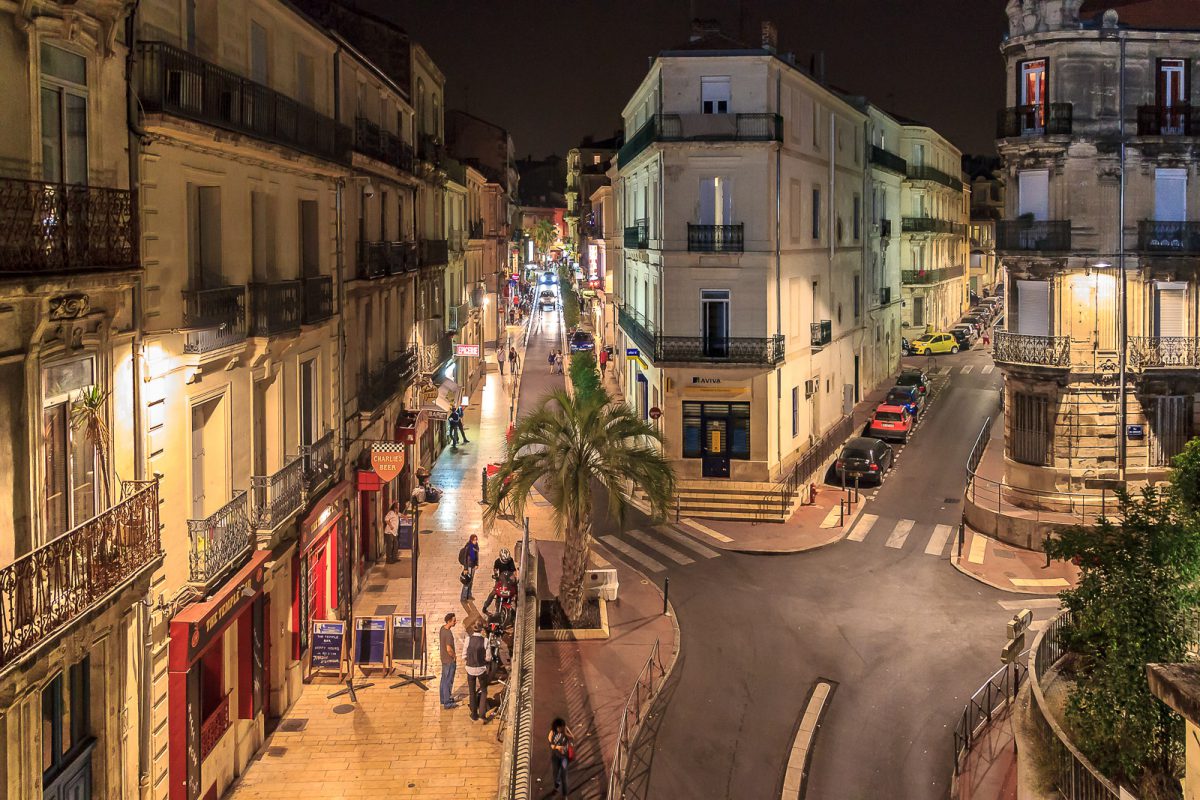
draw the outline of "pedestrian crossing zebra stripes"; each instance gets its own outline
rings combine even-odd
[[[616,534],[610,534],[599,537],[600,541],[617,553],[628,563],[641,571],[656,573],[666,570],[669,565],[685,566],[694,564],[698,561],[720,557],[722,553],[706,546],[672,525],[659,525],[647,530],[632,529]]]
[[[943,556],[954,535],[955,526],[946,524],[921,523],[911,519],[886,519],[876,515],[863,513],[845,537],[849,541],[860,543],[876,543],[895,550],[903,550],[910,539],[925,543],[918,545],[926,555]]]

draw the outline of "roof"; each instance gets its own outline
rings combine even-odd
[[[720,54],[732,52],[743,54],[769,55],[770,51],[758,46],[749,45],[724,33],[716,20],[694,19],[692,23],[692,34],[687,41],[662,51],[663,55],[690,53],[694,55],[711,54]]]
[[[1124,27],[1158,30],[1200,30],[1200,3],[1177,0],[1087,0],[1080,9],[1080,19],[1099,22],[1107,9],[1113,9],[1117,12],[1119,24]]]

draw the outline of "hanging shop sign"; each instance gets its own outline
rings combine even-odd
[[[402,472],[405,464],[405,445],[400,443],[378,442],[372,445],[371,460],[373,469],[383,482],[390,482]]]
[[[455,353],[456,357],[480,357],[480,344],[455,344]]]

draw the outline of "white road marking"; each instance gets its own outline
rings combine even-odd
[[[961,367],[960,372],[962,374],[971,374],[974,365],[969,364]]]
[[[1032,598],[1025,600],[997,601],[1001,608],[1010,611],[1019,611],[1026,608],[1033,609],[1057,609],[1060,605],[1061,601],[1056,598]]]
[[[990,374],[995,368],[994,364],[989,364],[984,366],[981,370],[981,374]]]
[[[627,532],[629,536],[641,543],[661,553],[677,563],[683,565],[694,563],[694,559],[658,541],[653,537],[639,530],[634,529]]]
[[[953,531],[953,526],[944,524],[940,524],[935,526],[933,533],[930,538],[924,552],[927,554],[940,556]]]
[[[935,372],[935,374],[940,375],[948,375],[951,371],[951,367],[947,366],[943,366],[938,368]]]
[[[634,548],[612,535],[601,536],[601,541],[624,555],[628,558],[633,560],[652,571],[659,572],[665,569],[664,565]]]
[[[735,540],[698,522],[689,518],[684,518],[680,522],[719,541],[725,543],[729,543]]]
[[[1064,578],[1032,579],[1015,578],[1010,578],[1010,583],[1015,586],[1020,587],[1069,587],[1070,583]]]
[[[901,548],[916,523],[914,520],[905,519],[897,522],[897,523],[884,545],[890,548]]]
[[[968,562],[975,564],[982,564],[984,560],[988,538],[975,531],[972,536],[971,546],[968,556]]]
[[[846,539],[859,542],[863,541],[870,531],[873,526],[878,520],[878,516],[871,514],[863,514],[854,526],[848,535]]]
[[[719,557],[721,553],[711,549],[680,532],[670,527],[664,525],[656,527],[655,530],[691,551],[692,553],[697,554],[705,558],[710,558]]]

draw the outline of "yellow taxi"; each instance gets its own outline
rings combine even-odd
[[[910,346],[913,353],[919,355],[930,355],[944,353],[958,353],[960,348],[955,337],[948,333],[933,332],[929,333],[912,340]]]

